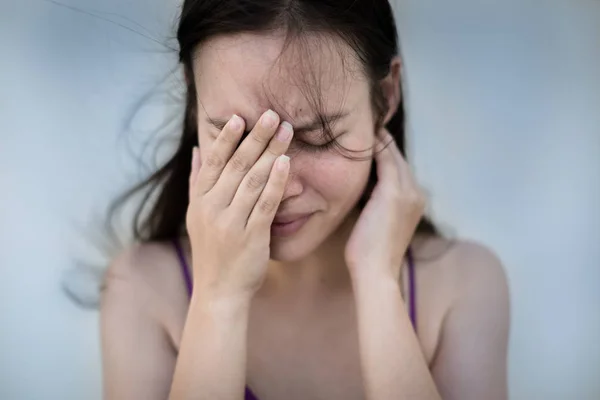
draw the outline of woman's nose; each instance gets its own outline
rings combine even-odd
[[[300,178],[298,173],[294,170],[293,161],[291,159],[291,166],[290,171],[287,182],[282,199],[283,203],[286,199],[300,195],[303,191],[303,185]]]

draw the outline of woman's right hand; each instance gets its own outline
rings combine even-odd
[[[221,132],[213,144],[205,161],[201,162],[198,148],[194,148],[190,180],[189,203],[186,219],[186,226],[190,239],[195,287],[210,296],[227,297],[251,297],[260,287],[265,276],[270,254],[271,225],[283,196],[289,173],[289,158],[282,156],[288,149],[293,133],[292,126],[286,122],[281,123],[277,114],[269,110],[262,117],[244,141],[236,148],[243,134],[245,123],[243,119],[234,115]]]

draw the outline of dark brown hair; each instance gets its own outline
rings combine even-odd
[[[379,82],[389,74],[392,58],[400,53],[392,8],[387,0],[184,0],[177,33],[179,48],[179,61],[183,67],[187,86],[185,113],[182,131],[175,153],[154,173],[118,198],[109,209],[109,218],[135,193],[146,191],[133,222],[133,238],[140,242],[163,241],[185,234],[185,219],[188,203],[188,181],[193,146],[198,146],[196,89],[192,65],[194,52],[200,44],[218,35],[245,33],[265,33],[282,30],[286,32],[288,40],[301,39],[304,33],[331,35],[343,40],[354,52],[371,84],[371,99],[377,122],[376,128],[381,126],[383,117],[388,110]],[[401,152],[405,155],[405,114],[403,101],[394,116],[386,125]],[[439,235],[437,229],[427,218],[423,218],[416,229],[419,234]],[[375,168],[372,168],[367,189],[358,206],[362,208],[377,180]],[[323,133],[330,131],[323,120]],[[149,212],[143,213],[149,204]]]

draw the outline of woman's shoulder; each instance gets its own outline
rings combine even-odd
[[[144,243],[135,243],[122,250],[112,261],[106,272],[104,280],[104,297],[110,296],[117,297],[123,302],[134,302],[144,310],[150,313],[151,318],[165,327],[170,334],[177,336],[182,320],[185,320],[188,298],[187,290],[175,248],[171,241],[156,241]]]
[[[509,297],[507,281],[504,269],[499,257],[487,246],[477,241],[452,239],[437,237],[422,237],[412,243],[415,263],[418,320],[419,326],[418,335],[430,363],[434,358],[435,354],[439,354],[444,337],[447,343],[456,343],[466,339],[473,331],[480,332],[483,325],[494,325],[499,333],[508,327]]]
[[[106,276],[107,280],[115,280],[126,281],[130,284],[153,287],[160,286],[164,291],[164,285],[175,280],[180,283],[181,277],[181,270],[178,266],[179,261],[173,243],[169,241],[153,241],[155,242],[136,243],[132,244],[124,249],[114,257],[109,266]]]
[[[418,236],[413,243],[413,249],[416,263],[421,264],[423,269],[432,269],[437,274],[452,277],[452,281],[465,283],[474,279],[497,277],[504,274],[504,268],[498,255],[489,247],[475,240],[459,239],[451,239],[443,237],[425,236]]]
[[[417,279],[421,278],[418,285],[428,292],[437,294],[429,297],[443,299],[445,312],[459,305],[476,302],[494,300],[498,302],[506,303],[508,298],[508,281],[503,263],[498,255],[489,247],[475,240],[451,239],[440,237],[421,237],[414,242]]]

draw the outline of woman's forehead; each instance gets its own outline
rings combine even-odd
[[[325,39],[318,42],[316,38],[308,38],[297,42],[293,42],[282,51],[286,38],[274,35],[240,34],[233,36],[221,36],[208,41],[199,49],[194,60],[194,69],[198,98],[208,115],[225,115],[232,111],[257,118],[264,111],[270,108],[284,113],[288,120],[301,120],[314,114],[316,105],[326,113],[337,113],[342,107],[354,109],[356,100],[365,94],[360,91],[368,91],[368,86],[364,78],[356,72],[356,61],[354,57],[349,57],[342,44],[328,43]]]

